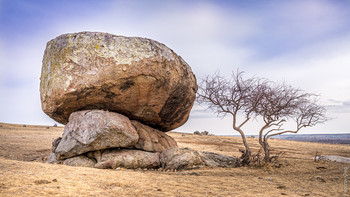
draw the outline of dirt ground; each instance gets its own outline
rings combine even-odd
[[[270,144],[274,153],[281,152],[285,153],[278,168],[269,166],[263,167],[244,167],[227,169],[221,168],[203,168],[184,171],[172,172],[144,170],[140,169],[136,170],[121,169],[117,170],[106,170],[90,168],[45,164],[45,157],[50,153],[51,143],[55,138],[61,136],[63,132],[63,127],[19,125],[13,125],[0,123],[0,196],[350,196],[350,181],[345,182],[343,177],[350,177],[350,164],[346,164],[327,161],[315,161],[311,158],[317,154],[328,155],[350,156],[350,145],[319,144],[271,139]],[[168,134],[175,138],[178,143],[179,147],[186,147],[202,151],[209,151],[232,156],[240,156],[238,149],[242,147],[241,139],[236,137],[202,136],[170,132]],[[257,139],[249,138],[248,140],[255,152],[259,150]],[[345,174],[344,168],[349,168]],[[343,189],[347,189],[346,194]]]

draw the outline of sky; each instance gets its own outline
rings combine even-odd
[[[231,72],[238,69],[245,72],[245,77],[256,76],[266,78],[273,81],[284,81],[293,86],[309,92],[320,94],[320,103],[327,106],[328,122],[311,128],[305,128],[298,133],[350,133],[350,1],[328,0],[255,1],[251,0],[244,1],[236,0],[229,1],[211,0],[194,1],[148,0],[115,1],[109,0],[0,0],[0,122],[24,124],[51,125],[56,123],[42,112],[39,89],[42,59],[46,44],[50,40],[64,33],[87,31],[107,32],[116,35],[146,37],[163,43],[180,55],[191,67],[198,81],[206,75],[219,71],[228,77]],[[205,130],[217,135],[232,135],[239,134],[232,130],[232,117],[220,118],[203,106],[194,105],[188,122],[176,131],[192,132]],[[245,129],[247,134],[256,134],[260,125],[258,120],[253,120]]]

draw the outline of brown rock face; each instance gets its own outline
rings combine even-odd
[[[138,122],[139,121],[131,120],[132,123],[138,133],[139,137],[139,139],[135,146],[135,148],[147,151],[154,152],[161,152],[165,150],[165,149],[177,147],[177,144],[175,140],[171,137],[166,134],[165,133]]]
[[[197,89],[196,79],[187,63],[170,49],[161,43],[145,38],[117,36],[105,33],[82,32],[80,33],[64,34],[48,42],[44,53],[40,87],[42,109],[50,117],[63,124],[67,123],[70,114],[76,111],[90,109],[102,109],[117,112],[163,131],[168,131],[178,127],[186,122],[194,102]]]
[[[125,147],[133,147],[138,141],[139,137],[135,129],[128,118],[120,114],[99,110],[86,110],[84,111],[75,112],[71,114],[68,124],[65,126],[63,135],[55,151],[59,159],[69,158],[78,155],[91,151],[100,150],[108,148]]]

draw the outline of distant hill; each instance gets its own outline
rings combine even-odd
[[[346,134],[297,134],[274,136],[273,138],[277,139],[288,140],[298,141],[307,142],[330,143],[328,144],[350,144],[350,133]]]
[[[350,133],[345,133],[347,134],[288,134],[277,136],[271,137],[274,139],[288,140],[306,142],[326,143],[331,144],[349,144],[350,146]],[[260,136],[256,135],[247,135],[247,137],[252,137],[257,138]],[[226,136],[235,137],[240,137],[240,135],[228,135]]]

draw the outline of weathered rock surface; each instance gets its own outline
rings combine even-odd
[[[219,154],[211,152],[207,152],[206,151],[202,152],[199,152],[199,154],[202,158],[202,159],[206,166],[211,167],[222,167],[227,168],[238,167],[239,165],[239,160],[236,158]]]
[[[52,152],[54,153],[58,145],[62,139],[63,138],[59,137],[55,139],[52,143]]]
[[[152,128],[137,121],[133,120],[131,122],[135,128],[138,133],[139,137],[139,139],[135,146],[136,149],[139,149],[151,152],[161,152],[165,150],[165,149],[177,147],[177,144],[175,140],[171,137],[163,132],[160,131]]]
[[[160,154],[160,161],[163,169],[177,169],[175,170],[190,169],[197,168],[205,165],[204,161],[202,159],[201,155],[196,151],[190,149],[184,148],[172,148],[164,151]]]
[[[40,90],[42,109],[46,114],[58,122],[66,124],[71,113],[81,110],[92,109],[102,109],[117,112],[163,131],[168,131],[178,127],[186,122],[194,102],[197,89],[196,79],[187,63],[166,46],[156,41],[144,38],[116,36],[107,33],[89,32],[82,32],[62,35],[48,42],[44,53],[41,77]]]
[[[88,167],[94,167],[96,163],[96,161],[87,157],[83,155],[78,155],[80,156],[77,156],[70,158],[64,160],[63,163],[65,165],[71,166]]]
[[[53,164],[54,164],[58,162],[57,157],[58,156],[54,153],[51,153],[48,157],[46,161],[46,163]]]
[[[118,167],[128,168],[132,169],[143,168],[156,168],[160,167],[159,154],[161,153],[153,153],[139,150],[115,149],[110,149],[103,151],[103,152],[100,156],[100,158],[96,158],[97,161],[100,161],[94,166],[97,168],[103,169],[110,168],[114,169]]]
[[[128,118],[120,114],[99,110],[85,110],[72,113],[69,119],[69,123],[65,126],[62,138],[55,151],[58,156],[58,159],[62,159],[71,157],[91,151],[100,150],[108,148],[123,147],[133,147],[137,142],[139,137],[135,129]]]
[[[193,150],[186,148],[173,148],[163,151],[160,155],[160,160],[162,168],[175,170],[190,169],[197,168],[201,166],[216,167],[222,167],[229,168],[238,166],[237,159],[233,157],[226,156],[215,153],[209,152],[202,152]]]

